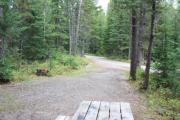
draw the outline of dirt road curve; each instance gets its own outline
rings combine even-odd
[[[66,115],[71,115],[75,112],[78,107],[79,103],[84,100],[116,101],[118,102],[123,101],[132,103],[133,111],[136,120],[142,120],[143,108],[142,101],[139,96],[137,92],[129,85],[126,75],[125,71],[129,71],[129,64],[120,62],[107,60],[101,57],[87,56],[87,57],[92,63],[94,67],[88,66],[86,70],[86,74],[78,76],[68,77],[59,77],[47,78],[44,80],[36,80],[28,81],[20,83],[7,85],[0,85],[0,120],[54,120],[59,114]]]

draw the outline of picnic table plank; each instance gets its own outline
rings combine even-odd
[[[131,108],[129,103],[125,103],[123,102],[122,101],[121,106],[122,120],[134,120],[132,113]]]
[[[121,120],[121,116],[120,107],[120,103],[116,102],[112,102],[111,104],[110,102],[110,120]]]
[[[101,102],[98,116],[97,120],[109,120],[109,110],[110,106],[108,102]]]
[[[77,111],[72,118],[72,120],[84,120],[89,108],[91,104],[91,101],[83,101],[80,105]]]
[[[122,103],[116,102],[109,103],[109,102],[90,101],[89,101],[83,101],[80,105],[77,111],[74,115],[73,117],[67,116],[63,116],[61,115],[56,118],[56,120],[134,120],[131,108],[129,103],[123,102]]]
[[[58,116],[55,120],[63,120],[67,117],[65,116],[63,116],[62,115]]]
[[[98,113],[100,105],[100,102],[97,101],[93,101],[91,104],[87,114],[85,118],[85,120],[96,120]]]
[[[71,120],[70,116],[66,116],[64,120]]]

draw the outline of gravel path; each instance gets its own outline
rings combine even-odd
[[[140,120],[144,110],[140,96],[130,85],[127,80],[126,73],[129,69],[129,64],[115,61],[107,60],[103,58],[99,57],[89,56],[85,56],[90,60],[92,64],[87,67],[85,74],[77,76],[67,77],[59,77],[47,78],[44,80],[36,80],[28,81],[20,83],[5,85],[0,85],[0,120],[54,120],[59,114],[66,115],[71,115],[75,112],[78,107],[79,103],[84,100],[88,100],[115,101],[119,102],[121,101],[130,102],[133,108],[133,112],[136,120]]]

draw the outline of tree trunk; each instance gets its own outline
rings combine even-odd
[[[146,89],[148,88],[149,81],[150,67],[151,61],[152,47],[154,39],[154,32],[155,24],[156,10],[156,0],[152,0],[152,12],[151,25],[150,36],[148,49],[147,60],[145,72],[144,83],[143,84],[143,88]]]
[[[0,60],[3,56],[3,41],[1,35],[0,38]]]
[[[85,54],[85,44],[84,40],[81,40],[81,41],[80,54],[82,58]]]
[[[73,12],[73,6],[70,0],[68,0],[67,7],[68,7],[68,11],[69,23],[69,39],[70,37],[69,46],[69,51],[70,55],[73,55],[73,45],[74,47],[73,42],[73,15],[74,17]]]
[[[71,21],[69,17],[69,53],[71,56],[72,52],[72,32]],[[70,12],[68,12],[69,14],[70,17]]]
[[[136,80],[136,76],[137,64],[137,54],[136,56],[137,52],[137,14],[135,9],[133,7],[132,9],[132,34],[131,49],[131,60],[130,75],[130,79],[135,80]]]
[[[46,34],[46,8],[44,8],[43,15],[43,34],[44,32],[43,37],[44,41],[46,41],[46,36],[45,38]]]
[[[72,8],[72,24],[71,22],[72,26],[72,47],[71,45],[72,49],[72,52],[71,50],[72,55],[76,55],[76,30],[75,32],[76,28],[76,16],[75,11],[76,13],[75,8]]]
[[[78,12],[77,19],[76,32],[76,37],[75,35],[76,39],[75,37],[76,50],[75,48],[77,54],[78,49],[78,45],[79,35],[80,24],[81,12],[82,4],[83,0],[79,0]]]
[[[69,1],[69,27],[70,43],[70,54],[72,55],[76,55],[78,51],[79,34],[80,25],[81,11],[83,0],[80,0],[76,1]]]
[[[174,32],[175,30],[174,37],[174,41],[175,45],[174,43],[174,49],[177,49],[178,47],[178,43],[177,45],[179,36],[178,31],[178,24],[179,20],[178,22],[179,19],[177,19],[178,16],[176,14],[175,18],[174,22],[175,20],[174,25]]]
[[[0,35],[0,59],[3,58],[3,38],[1,34]],[[4,8],[0,7],[0,21],[3,21],[3,9]]]
[[[142,63],[144,59],[144,51],[143,53],[144,49],[143,45],[144,41],[144,37],[145,25],[145,11],[146,13],[145,8],[145,4],[142,2],[140,5],[140,17],[139,26],[138,41],[137,56],[137,66],[141,66]]]

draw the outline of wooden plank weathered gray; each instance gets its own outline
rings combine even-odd
[[[110,106],[108,102],[101,102],[98,116],[97,120],[109,120],[109,110]]]
[[[70,120],[70,116],[66,116],[60,115],[54,120]]]
[[[112,102],[111,104],[110,102],[110,120],[121,120],[121,116],[120,107],[120,103],[116,102]]]
[[[134,120],[132,113],[131,108],[129,103],[125,103],[123,102],[122,101],[121,106],[122,120]]]
[[[96,120],[98,113],[100,105],[100,102],[97,101],[93,101],[91,104],[87,114],[85,118],[85,120]]]
[[[89,101],[83,101],[80,105],[77,111],[72,118],[68,116],[61,116],[61,115],[56,118],[56,120],[134,120],[131,108],[129,103],[124,103],[126,102],[121,103],[115,102],[109,103],[109,102]]]
[[[89,108],[91,104],[91,101],[83,101],[80,105],[77,111],[72,118],[72,120],[84,120]]]
[[[67,117],[66,116],[59,115],[55,120],[63,120]]]
[[[64,120],[71,120],[70,116],[66,116]]]

